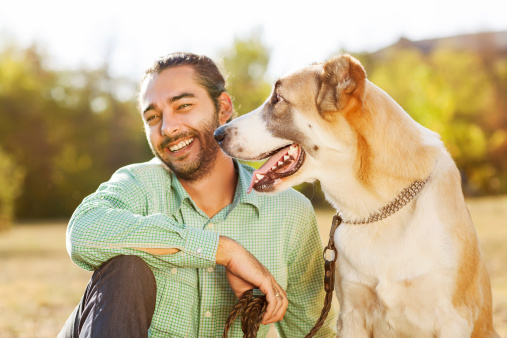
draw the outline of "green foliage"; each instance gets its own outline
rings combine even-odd
[[[121,166],[147,160],[152,157],[146,141],[135,100],[136,84],[130,79],[109,77],[108,63],[97,69],[52,70],[45,67],[47,59],[37,46],[24,49],[5,47],[0,52],[0,166],[1,213],[14,215],[20,218],[69,217],[80,201]],[[440,134],[463,174],[466,192],[470,194],[507,193],[507,58],[490,50],[486,53],[438,48],[425,54],[416,49],[394,48],[380,55],[374,54],[358,55],[368,73],[369,79],[387,92],[417,121]],[[236,39],[232,46],[223,50],[223,62],[228,78],[228,90],[234,100],[240,115],[255,109],[265,101],[271,91],[272,83],[266,76],[270,52],[263,42],[260,31],[254,31],[251,35]],[[322,194],[318,184],[297,187],[317,205],[322,203]],[[122,99],[124,91],[128,93],[129,100]]]
[[[228,79],[228,91],[234,101],[238,115],[242,115],[253,110],[262,104],[268,96],[271,90],[272,84],[266,80],[266,72],[269,61],[270,50],[263,44],[260,31],[255,31],[249,36],[242,39],[236,38],[232,47],[224,51],[224,65]]]
[[[16,208],[17,216],[23,218],[56,217],[68,217],[84,197],[96,189],[99,183],[108,179],[113,172],[124,165],[145,160],[151,158],[142,129],[142,123],[133,100],[124,102],[115,97],[115,89],[129,85],[135,93],[135,83],[121,79],[113,79],[108,76],[107,64],[103,69],[58,72],[45,69],[43,56],[33,47],[25,50],[11,48],[0,53],[0,144],[26,171],[25,185]]]
[[[395,49],[390,51],[387,56],[377,60],[368,57],[369,79],[388,93],[417,121],[428,128],[439,133],[464,176],[465,188],[468,193],[479,194],[507,191],[500,183],[507,180],[505,169],[507,165],[507,157],[505,153],[507,142],[505,130],[507,125],[500,117],[507,113],[498,101],[497,88],[491,78],[496,75],[489,70],[482,55],[469,51],[458,51],[439,48],[428,54],[424,54],[416,49]],[[504,66],[504,62],[498,64],[500,76]],[[503,85],[507,83],[504,76]]]
[[[14,161],[13,157],[8,154],[0,147],[0,231],[6,229],[9,225],[14,213],[15,200],[19,197],[22,191],[23,180],[25,175],[25,170]]]

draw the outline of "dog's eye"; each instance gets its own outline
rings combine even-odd
[[[277,104],[279,102],[283,102],[284,100],[279,93],[275,93],[277,94],[273,95],[272,102],[273,105]]]

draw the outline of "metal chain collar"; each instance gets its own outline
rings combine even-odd
[[[423,188],[430,179],[431,175],[426,178],[427,179],[414,181],[411,185],[406,188],[392,201],[377,211],[373,213],[367,218],[357,220],[343,220],[342,223],[349,224],[366,224],[382,220],[393,214],[399,210],[411,201]]]

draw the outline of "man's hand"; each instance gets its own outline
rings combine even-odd
[[[228,237],[220,236],[219,244],[216,256],[216,263],[225,266],[228,281],[231,287],[238,298],[246,291],[255,288],[260,289],[266,296],[268,303],[265,313],[263,317],[262,324],[270,324],[282,320],[287,309],[288,303],[287,297],[285,292],[266,268],[250,253],[241,245]]]

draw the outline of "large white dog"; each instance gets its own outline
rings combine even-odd
[[[386,93],[366,79],[366,74],[360,63],[351,56],[343,55],[321,64],[311,65],[278,80],[271,96],[261,107],[219,128],[214,135],[224,151],[232,157],[249,160],[270,159],[254,173],[251,187],[259,192],[276,192],[300,183],[319,180],[327,198],[340,213],[344,222],[334,234],[338,252],[336,287],[340,307],[338,337],[498,337],[492,325],[492,298],[489,278],[479,246],[477,236],[463,197],[459,172],[437,134],[419,125]]]

